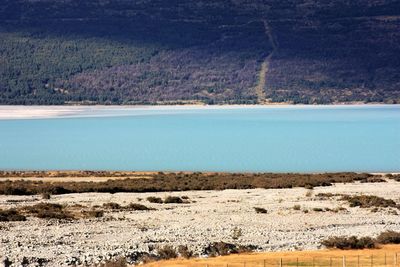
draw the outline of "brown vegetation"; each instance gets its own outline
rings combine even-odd
[[[332,237],[322,241],[321,244],[327,247],[328,248],[349,249],[358,249],[371,248],[375,248],[376,244],[375,240],[369,237],[365,237],[357,238],[356,236],[353,236],[349,237]]]
[[[382,233],[375,239],[381,244],[400,244],[400,232],[391,231],[387,231]]]
[[[267,189],[276,188],[284,188],[318,186],[329,186],[335,183],[348,183],[358,181],[364,181],[376,176],[371,174],[361,173],[336,173],[314,174],[296,174],[248,173],[155,173],[147,175],[152,178],[118,179],[110,180],[103,182],[61,182],[26,181],[22,180],[14,181],[6,180],[0,181],[0,194],[13,195],[32,195],[45,193],[54,194],[79,193],[90,192],[107,192],[111,193],[120,192],[162,192],[173,191],[206,190],[243,189],[263,188]],[[88,172],[83,175],[97,176],[97,174],[108,177],[120,177],[125,173],[103,172]],[[30,177],[26,172],[0,172],[0,177],[10,177],[14,174],[14,177]],[[160,200],[155,198],[148,198],[149,202],[160,203]],[[47,174],[40,171],[40,175],[44,176]],[[30,173],[29,175],[37,175],[37,173]]]
[[[17,210],[13,209],[5,210],[1,210],[0,208],[0,222],[20,221],[25,221],[26,219],[26,217],[25,216],[20,214]]]
[[[385,176],[390,179],[392,179],[398,182],[400,182],[400,174],[386,174]]]
[[[400,232],[391,231],[387,231],[381,233],[377,238],[363,237],[359,238],[355,236],[347,237],[331,237],[323,241],[320,243],[328,248],[349,249],[355,249],[376,248],[380,244],[400,244]]]
[[[74,219],[73,215],[70,211],[66,209],[66,207],[58,204],[46,203],[41,203],[31,206],[25,206],[21,208],[21,211],[28,214],[38,218],[47,219]]]
[[[400,207],[396,204],[396,202],[390,199],[386,199],[381,197],[370,195],[358,195],[354,196],[344,195],[343,196],[340,200],[344,200],[349,202],[350,206],[350,207],[371,208],[384,207],[382,208],[392,207],[396,208]]]
[[[126,267],[127,265],[127,263],[125,259],[124,258],[120,258],[114,261],[108,261],[99,265],[95,266],[102,267]]]
[[[268,212],[265,208],[255,207],[254,208],[256,212],[256,213],[260,213],[265,214]]]
[[[222,242],[214,242],[206,247],[204,250],[203,254],[213,257],[227,255],[241,253],[246,253],[251,252],[257,249],[255,246],[250,245],[248,246],[238,245]]]

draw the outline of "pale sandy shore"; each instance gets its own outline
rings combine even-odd
[[[394,106],[400,107],[400,105],[370,104],[349,104],[327,105],[300,105],[278,104],[269,104],[267,105],[171,105],[149,106],[104,106],[100,105],[92,106],[0,106],[0,120],[13,119],[38,119],[64,117],[93,117],[135,115],[136,111],[140,115],[144,115],[146,111],[155,112],[172,112],[179,111],[202,110],[240,109],[258,109],[263,108],[267,109],[274,108],[301,108],[314,109],[359,107],[366,106],[371,107]]]

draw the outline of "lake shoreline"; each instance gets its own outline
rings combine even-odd
[[[291,104],[283,103],[285,104],[275,103],[277,104],[255,105],[202,105],[198,104],[178,105],[139,105],[135,106],[129,105],[64,105],[48,106],[34,105],[30,106],[16,105],[0,105],[0,120],[33,119],[62,118],[85,117],[97,117],[120,116],[128,116],[132,114],[114,114],[111,112],[154,111],[179,111],[202,110],[224,110],[247,109],[289,109],[287,108],[316,109],[345,108],[358,107],[376,107],[399,106],[399,104],[387,104],[373,103],[369,104],[357,103],[349,103],[322,105]]]

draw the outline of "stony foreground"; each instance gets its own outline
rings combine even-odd
[[[131,203],[140,203],[157,210],[149,211],[115,211],[107,210],[103,218],[62,221],[31,218],[24,222],[0,222],[0,256],[8,258],[19,266],[24,257],[30,262],[47,264],[49,266],[62,266],[80,264],[89,264],[120,256],[127,256],[129,261],[134,261],[138,252],[148,252],[167,243],[174,246],[186,245],[196,253],[201,255],[204,248],[212,242],[222,241],[257,246],[262,251],[309,249],[319,248],[321,240],[327,237],[341,235],[374,236],[385,230],[400,231],[400,217],[394,208],[382,208],[377,211],[355,207],[349,207],[348,203],[334,198],[322,198],[315,196],[319,193],[363,194],[374,195],[400,202],[400,183],[390,180],[385,183],[367,183],[339,184],[329,187],[320,187],[310,190],[302,188],[286,189],[267,189],[146,193],[84,193],[52,196],[50,200],[44,200],[39,196],[8,196],[0,195],[0,208],[4,209],[43,202],[47,202],[71,205],[76,204],[87,206],[103,205],[103,203],[114,202],[124,205]],[[190,203],[180,204],[152,204],[145,199],[150,196],[165,198],[169,196],[187,196]],[[256,213],[254,206],[266,209],[268,213]],[[318,208],[335,210],[340,207],[346,208],[337,212],[331,211],[318,211]],[[300,205],[300,209],[293,209],[295,205]]]

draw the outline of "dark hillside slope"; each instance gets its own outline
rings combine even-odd
[[[262,102],[328,103],[353,101],[400,102],[400,1],[380,0],[335,1],[315,0],[246,0],[183,1],[147,0],[137,1],[123,0],[4,0],[0,4],[0,104],[46,104],[91,103],[113,104],[166,103],[193,101],[209,103],[253,103]]]

